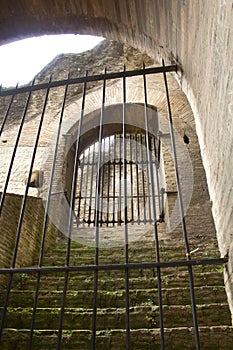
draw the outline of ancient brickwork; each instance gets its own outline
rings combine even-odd
[[[233,145],[232,110],[232,47],[233,43],[232,36],[233,25],[232,16],[233,9],[231,0],[166,1],[162,0],[138,1],[105,1],[95,0],[83,1],[71,0],[67,2],[54,0],[47,2],[41,0],[34,2],[20,0],[14,3],[4,2],[1,13],[1,34],[0,39],[3,43],[33,35],[61,33],[72,33],[101,35],[122,42],[126,42],[147,52],[159,59],[164,58],[169,62],[176,62],[179,66],[178,79],[191,104],[195,117],[195,121],[212,202],[212,209],[217,230],[220,250],[222,255],[229,254],[230,258],[228,269],[232,271],[233,250],[232,235],[233,221],[232,208],[233,196],[231,175],[233,171],[231,162]],[[231,289],[232,278],[230,274],[227,278]]]
[[[32,197],[28,197],[27,199],[21,230],[19,231],[19,241],[16,258],[16,267],[25,266],[31,266],[32,262],[35,262],[35,256],[39,257],[38,253],[40,249],[44,214],[45,209],[41,199]],[[7,267],[11,266],[13,256],[15,247],[16,238],[16,234],[18,227],[19,218],[22,205],[23,197],[19,195],[11,194],[7,194],[5,200],[0,222],[1,223],[0,262],[0,267]],[[56,242],[57,233],[52,224],[48,220],[48,224],[46,232],[45,249],[46,250]]]

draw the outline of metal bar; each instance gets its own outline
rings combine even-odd
[[[158,197],[159,211],[159,216],[162,221],[164,217],[163,197],[162,193],[160,196],[161,191],[160,190],[159,172],[159,162],[157,160],[157,155],[156,142],[155,138],[153,138],[154,154],[155,160],[155,164],[154,164],[156,171],[156,181]],[[161,198],[162,195],[162,200]]]
[[[161,218],[163,217],[162,210],[161,197],[160,190],[159,171],[159,167],[158,169],[159,164],[156,158],[157,153],[156,150],[155,138],[153,138],[153,142],[151,138],[150,139],[150,143],[151,147],[150,147],[152,155],[152,159],[153,159],[153,155],[155,157],[155,161],[152,160],[153,174],[154,172],[155,174],[155,178],[153,178],[154,187],[157,188],[157,195],[154,196],[157,197],[158,197],[158,206],[159,218],[163,219]],[[154,170],[155,167],[155,172]],[[153,149],[153,153],[152,151]]]
[[[118,214],[118,222],[121,223],[121,168],[122,170],[121,161],[122,163],[121,154],[121,135],[119,135],[119,197]]]
[[[16,139],[12,154],[11,159],[8,170],[5,183],[2,192],[0,202],[0,216],[1,216],[3,204],[4,204],[5,197],[7,189],[9,182],[12,169],[15,157],[19,142],[22,130],[26,115],[29,104],[31,97],[32,92],[29,92],[25,105],[24,109],[20,123]],[[33,86],[35,80],[35,78],[32,83]]]
[[[107,226],[108,228],[109,216],[109,207],[110,191],[110,183],[111,185],[110,178],[110,170],[111,172],[110,165],[110,150],[111,152],[110,145],[110,136],[108,139],[108,146],[109,144],[108,156],[107,167],[108,171],[107,182],[108,182],[107,187],[107,198],[106,213],[107,211],[106,216]]]
[[[85,103],[86,91],[86,87],[87,83],[85,82],[83,86],[82,103],[78,130],[76,138],[76,145],[73,172],[71,191],[71,196],[70,200],[69,213],[67,241],[66,258],[66,266],[69,266],[70,262],[70,254],[71,244],[72,228],[73,216],[75,204],[75,198],[76,186],[77,182],[78,168],[80,141],[81,132],[84,113]],[[62,335],[65,306],[67,292],[68,284],[69,273],[67,270],[65,274],[64,283],[62,297],[60,314],[58,334],[57,343],[56,349],[59,350],[61,346]],[[88,71],[86,71],[86,76],[88,75]]]
[[[152,221],[151,206],[152,206],[151,203],[152,198],[151,197],[153,196],[150,196],[150,185],[149,178],[150,180],[149,171],[148,165],[148,161],[146,158],[145,162],[146,166],[146,170],[147,186],[147,190],[148,206],[148,216],[150,224]],[[147,150],[146,135],[145,138],[145,143],[146,149],[146,153],[147,155]]]
[[[183,260],[178,261],[158,262],[149,262],[122,264],[111,264],[87,265],[64,266],[50,267],[36,267],[10,268],[0,268],[0,274],[14,274],[27,273],[32,274],[37,272],[44,273],[49,273],[58,272],[62,273],[66,271],[72,272],[79,271],[96,271],[94,270],[103,271],[119,270],[132,269],[137,269],[144,268],[142,269],[165,268],[171,268],[193,266],[219,265],[228,263],[228,258],[211,258],[213,259]]]
[[[142,180],[142,187],[143,199],[144,215],[144,223],[146,223],[146,201],[145,184],[144,171],[144,167],[143,150],[143,136],[141,133],[140,140],[140,144],[141,142],[140,149],[140,153],[142,166],[141,170]]]
[[[131,161],[130,164],[130,173],[131,189],[130,194],[131,210],[131,220],[133,223],[134,219],[134,215],[133,198],[133,162]],[[129,137],[130,136],[129,142],[130,146],[130,160],[133,160],[132,159],[132,136],[130,133]]]
[[[1,214],[3,205],[10,176],[16,152],[24,122],[31,97],[31,92],[29,92],[27,100],[24,109],[19,128],[10,164],[8,171],[7,178],[5,184],[4,189],[2,193],[0,205],[0,216]],[[28,190],[31,174],[29,171],[25,192],[22,202],[18,224],[16,233],[15,242],[11,265],[11,268],[14,268],[15,266],[17,255],[19,241],[24,212],[25,208],[27,192]],[[1,337],[4,325],[7,310],[9,299],[12,282],[13,274],[10,274],[8,278],[7,287],[3,308],[2,313],[0,328],[0,337]],[[36,149],[34,146],[33,155],[36,151]],[[33,163],[29,169],[32,169]],[[33,157],[31,162],[34,162]],[[34,85],[34,79],[33,82]]]
[[[156,209],[155,196],[154,185],[153,176],[154,178],[153,172],[153,168],[151,156],[150,143],[149,135],[148,112],[147,90],[146,77],[143,73],[144,96],[145,100],[144,105],[145,125],[146,131],[146,143],[147,157],[149,177],[149,182],[151,183],[152,205],[152,210],[154,230],[155,242],[155,249],[156,261],[160,263],[159,242],[158,235],[158,231],[156,217]],[[162,295],[161,278],[161,274],[160,267],[157,267],[157,272],[158,294],[159,313],[160,325],[160,333],[161,349],[163,350],[165,349],[164,340],[164,329],[163,312]],[[144,62],[143,65],[144,68]]]
[[[116,156],[116,135],[114,135],[114,156],[113,173],[113,225],[114,227],[114,223],[117,222],[116,219],[115,209],[116,207],[115,203],[116,197],[116,168],[115,164]]]
[[[1,137],[6,121],[9,114],[10,109],[14,99],[15,95],[14,93],[13,95],[12,95],[7,108],[5,115],[4,115],[0,129],[0,135]],[[16,89],[18,88],[18,84],[17,82]]]
[[[130,193],[128,196],[127,194],[127,198],[132,199],[130,198],[135,198],[135,199],[139,197],[139,198],[143,199],[143,195],[138,195],[140,196],[134,195],[132,197]],[[109,198],[115,198],[113,195],[109,195]],[[107,195],[102,197],[105,199],[107,199],[108,197]],[[75,198],[77,199],[81,197],[77,196]],[[147,197],[152,198],[152,196],[150,195]],[[159,197],[156,193],[155,197]],[[177,193],[176,190],[175,192],[171,192],[173,193]],[[92,196],[93,199],[96,197]],[[171,193],[170,191],[169,193]],[[89,196],[88,198],[90,198]],[[166,194],[166,191],[165,192]]]
[[[94,184],[93,183],[94,170],[95,162],[95,150],[96,142],[93,146],[93,155],[92,160],[91,177],[90,189],[89,206],[89,213],[88,220],[91,221],[91,217],[92,203],[92,193]]]
[[[79,195],[78,208],[77,213],[78,221],[81,222],[81,209],[82,195],[82,191],[83,175],[84,167],[83,163],[84,159],[84,154],[83,157],[80,161],[79,163],[78,170],[80,171],[79,182]]]
[[[36,287],[33,305],[33,310],[31,323],[28,347],[29,350],[32,349],[33,334],[34,330],[34,326],[36,314],[39,291],[40,277],[41,279],[40,273],[38,273]],[[36,151],[38,144],[40,134],[43,121],[47,104],[50,88],[46,89],[46,94],[44,100],[41,117],[40,122],[38,127],[38,131],[36,139],[34,151],[36,152]],[[39,258],[39,267],[42,266],[43,253],[44,249],[45,234],[47,225],[47,212],[45,208],[43,223],[42,236],[42,240]],[[30,170],[32,170],[34,162],[34,156],[31,164],[31,168]],[[50,82],[51,80],[51,75],[50,77]],[[29,172],[30,175],[30,171]]]
[[[104,220],[103,219],[102,224],[114,224],[113,220]],[[88,221],[90,220],[85,220],[84,223],[89,225],[89,227],[91,223],[92,224],[94,225],[94,221],[92,220]],[[144,219],[139,221],[140,225],[142,223],[146,224],[145,223],[150,223],[151,225],[151,220],[150,222],[147,218],[146,222],[144,220]],[[124,220],[119,221],[121,222],[117,221],[114,222],[120,225],[124,223]],[[128,218],[127,223],[132,223],[132,220]],[[161,219],[157,219],[156,222],[161,223]]]
[[[123,76],[123,106],[122,115],[123,137],[123,167],[124,189],[124,242],[125,240],[124,248],[124,256],[125,254],[124,260],[125,264],[129,264],[129,250],[128,237],[127,214],[127,167],[126,160],[127,156],[126,141],[126,78],[127,77]],[[130,342],[130,307],[129,284],[129,271],[126,267],[125,272],[125,289],[126,301],[125,299],[126,307],[126,345],[126,350],[130,350],[131,347]],[[124,73],[126,70],[125,65],[124,67]]]
[[[103,207],[104,203],[103,201],[104,193],[104,189],[105,171],[105,139],[103,139],[101,146],[102,157],[101,172],[100,176],[101,180],[101,194],[100,196],[101,202],[100,206],[101,210],[101,218],[99,220],[100,225],[102,228],[103,216]]]
[[[100,181],[101,176],[100,171],[101,159],[102,155],[101,153],[102,149],[103,129],[103,121],[105,104],[106,84],[106,78],[103,81],[103,90],[101,110],[100,119],[99,134],[98,157],[97,167],[96,186],[95,210],[95,265],[98,265],[99,261],[99,213]],[[96,337],[97,315],[97,304],[98,282],[98,270],[94,270],[94,293],[93,302],[92,335],[92,350],[96,350]],[[106,67],[105,69],[105,76],[106,74]]]
[[[179,175],[178,164],[176,150],[174,131],[170,102],[166,73],[164,71],[163,73],[165,88],[167,103],[168,114],[170,133],[171,139],[172,149],[174,164],[176,179],[178,193],[178,197],[180,216],[183,235],[185,243],[186,255],[188,260],[191,259],[190,250],[188,240],[186,225],[186,221],[185,221],[183,204],[182,197],[181,185]],[[199,350],[200,348],[200,342],[198,325],[197,318],[196,305],[194,289],[194,284],[192,267],[188,266],[189,275],[190,291],[193,318],[194,328],[196,343],[196,349]],[[165,68],[164,61],[163,59],[162,63]]]
[[[90,146],[88,149],[88,157],[87,155],[88,160],[86,166],[85,164],[86,168],[86,172],[85,185],[84,204],[84,211],[83,216],[84,222],[86,219],[87,211],[86,207],[87,203],[87,199],[89,198],[88,193],[89,195],[89,182],[88,184],[89,178],[89,173],[90,163],[91,165],[90,160]],[[89,212],[89,207],[88,210]]]
[[[33,311],[31,323],[29,340],[28,349],[31,349],[32,347],[33,336],[35,319],[36,315],[37,307],[39,292],[39,288],[41,276],[40,271],[41,268],[43,263],[44,249],[45,240],[48,221],[48,214],[52,192],[52,187],[55,170],[57,153],[61,130],[61,126],[63,118],[64,111],[67,93],[68,88],[68,84],[65,88],[62,105],[61,110],[56,137],[56,141],[54,150],[53,159],[51,170],[49,187],[48,192],[47,199],[45,207],[43,225],[42,234],[42,238],[40,252],[38,268],[39,268],[38,273],[35,294],[34,296]]]
[[[87,82],[91,82],[95,81],[122,78],[123,75],[127,76],[125,77],[139,76],[143,74],[152,74],[177,71],[177,65],[168,65],[170,66],[162,67],[164,66],[147,68],[145,70],[141,69],[137,70],[107,73],[98,75],[86,76],[56,81],[51,82],[48,87],[48,83],[39,84],[34,86],[33,91],[44,89],[50,87],[50,88],[57,87],[65,85],[70,85],[82,83]],[[31,91],[31,87],[27,86],[24,86],[17,89],[8,89],[0,91],[0,96],[5,96],[9,95],[22,93]]]
[[[138,225],[140,222],[140,213],[139,196],[139,178],[138,161],[138,147],[137,134],[135,134],[135,151],[136,167],[136,184],[137,200],[137,217]]]

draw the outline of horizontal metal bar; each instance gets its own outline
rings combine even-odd
[[[164,67],[162,66],[158,67],[154,67],[143,69],[127,71],[116,72],[96,75],[65,79],[66,80],[53,81],[49,83],[38,84],[33,86],[24,86],[17,88],[12,89],[8,89],[0,91],[0,96],[6,96],[16,94],[24,93],[30,91],[34,91],[49,88],[57,87],[62,86],[67,84],[70,85],[81,83],[112,79],[122,78],[123,76],[126,77],[138,76],[144,74],[152,74],[168,72],[177,71],[177,65],[170,65]]]
[[[143,199],[143,198],[147,199],[148,198],[152,198],[152,196],[148,194],[149,195],[142,196],[144,195],[134,195],[130,196],[132,195],[127,195],[127,198],[139,198]],[[118,196],[108,195],[110,196],[101,196],[101,198],[106,199],[110,198],[111,199],[118,199]],[[85,196],[81,196],[79,195],[74,198],[79,199],[79,198],[83,199],[87,199],[86,198]],[[53,193],[54,194],[66,193],[62,191]],[[156,195],[153,197],[161,197],[161,195]],[[88,197],[89,200],[91,197],[89,196]],[[94,197],[92,195],[92,199],[93,198],[96,198]],[[176,192],[171,192],[174,193],[178,193]]]
[[[133,224],[148,223],[152,224],[152,219],[141,219],[137,218],[139,219],[130,219],[126,221],[126,224]],[[120,219],[117,219],[113,221],[114,220],[99,220],[99,223],[102,224],[124,224],[125,222],[124,218]],[[83,220],[79,220],[78,224],[89,224],[87,225],[95,224],[95,221],[93,220],[89,220],[81,219]],[[164,218],[160,217],[162,218],[157,219],[156,222],[160,222],[158,223],[164,222]]]
[[[177,267],[188,266],[211,265],[219,265],[224,264],[228,262],[228,258],[211,258],[213,259],[190,260],[186,260],[166,262],[150,262],[140,263],[118,264],[96,265],[90,265],[68,266],[46,267],[33,267],[11,268],[0,268],[0,274],[28,273],[35,273],[39,272],[44,273],[56,272],[89,271],[117,270],[134,269],[148,269],[157,267],[162,268]]]

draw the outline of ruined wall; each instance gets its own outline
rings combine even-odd
[[[232,103],[232,54],[233,42],[232,38],[233,24],[232,18],[233,8],[231,0],[183,0],[170,0],[130,1],[125,0],[117,1],[112,0],[106,1],[87,0],[53,1],[48,2],[40,1],[33,2],[28,1],[6,2],[2,4],[1,19],[1,30],[0,39],[2,43],[33,35],[40,35],[46,33],[80,33],[100,35],[127,43],[146,51],[159,59],[163,57],[169,62],[177,62],[180,67],[177,77],[190,102],[193,111],[211,198],[213,205],[212,209],[217,230],[220,250],[222,255],[229,254],[230,258],[228,269],[232,272],[233,260],[233,243],[232,239],[233,223],[232,206],[233,200],[232,179],[233,165],[231,161],[233,148]],[[226,279],[233,285],[232,274]]]
[[[38,252],[40,251],[41,239],[43,225],[44,211],[45,209],[43,205],[42,200],[38,198],[28,197],[25,208],[21,229],[19,232],[19,242],[16,257],[16,267],[25,266],[30,266],[37,263],[34,259],[35,256],[39,256]],[[7,194],[5,200],[0,220],[1,229],[0,252],[0,267],[10,267],[12,262],[16,240],[16,236],[23,197],[19,195],[11,194]],[[49,222],[48,223],[45,239],[45,251],[55,243],[57,234],[55,227]]]

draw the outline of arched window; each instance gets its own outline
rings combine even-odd
[[[112,227],[126,223],[143,224],[152,223],[154,219],[152,211],[153,206],[152,201],[156,202],[156,220],[162,221],[164,216],[163,189],[163,183],[159,169],[158,149],[156,139],[153,135],[149,139],[149,145],[147,145],[145,133],[127,133],[124,140],[123,134],[116,134],[104,138],[100,146],[98,141],[91,145],[82,152],[79,157],[78,174],[77,178],[76,191],[75,211],[78,225],[87,226],[93,226],[98,222],[99,227]],[[96,212],[97,190],[99,195],[98,204],[98,221],[96,221]],[[101,150],[100,161],[99,177],[97,177],[98,167],[98,151]],[[149,180],[150,165],[153,175],[152,181]],[[125,144],[125,160],[123,153],[124,142]],[[152,164],[149,164],[148,157],[150,158]]]

